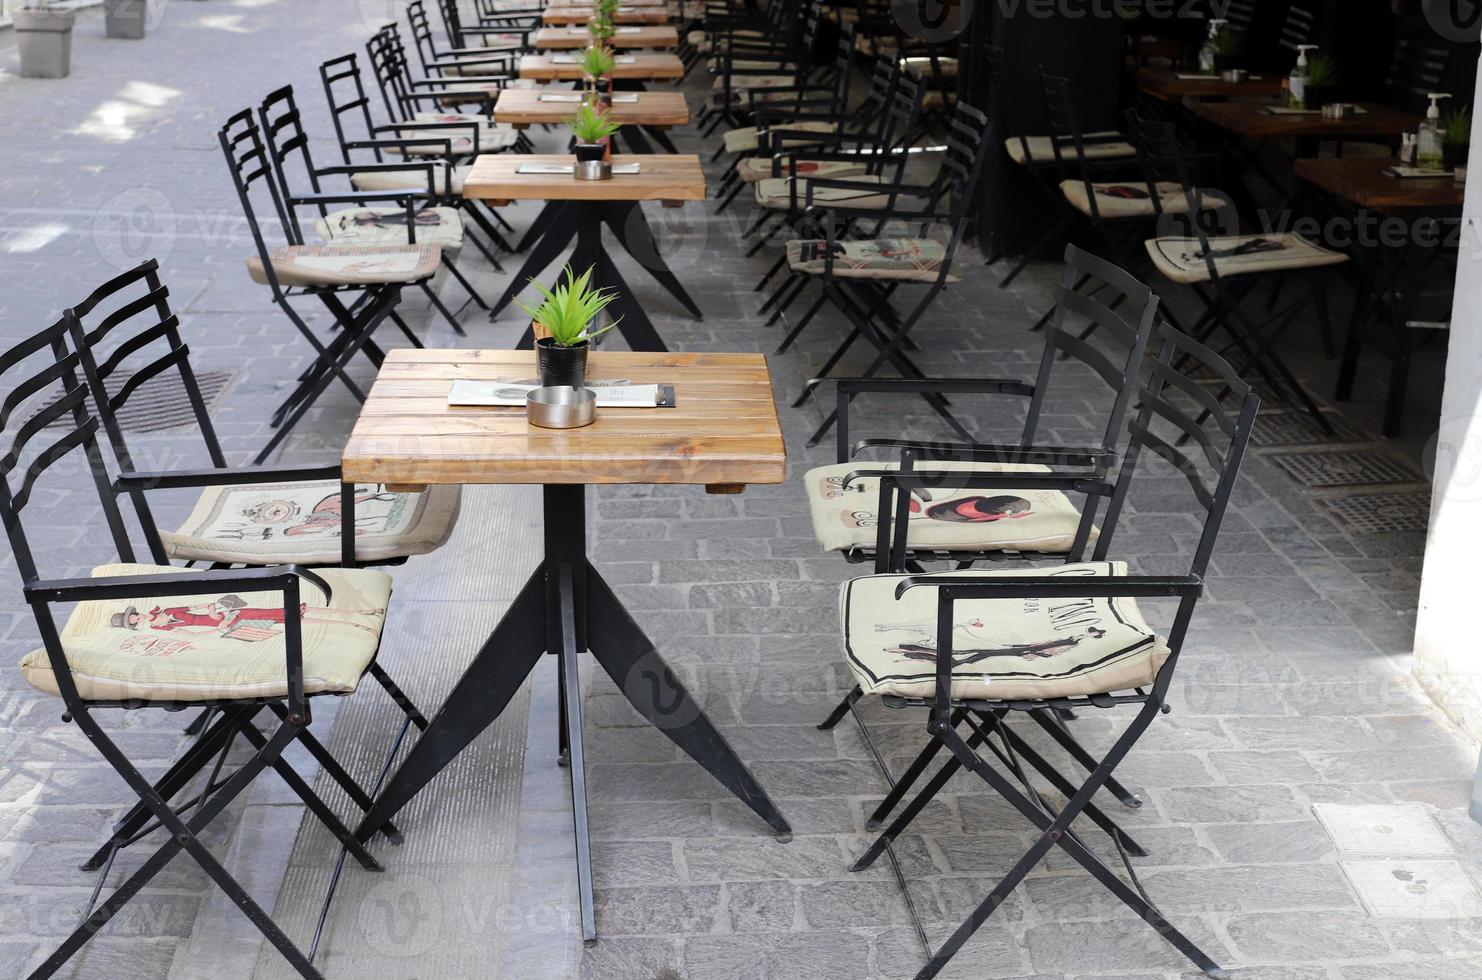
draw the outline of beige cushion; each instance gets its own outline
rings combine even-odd
[[[377,244],[402,244],[408,241],[407,214],[406,209],[393,207],[352,208],[335,212],[315,220],[315,231],[326,243],[370,245]],[[421,208],[414,213],[416,242],[440,245],[445,251],[456,252],[463,244],[463,228],[457,209],[443,207]]]
[[[748,92],[755,92],[759,101],[767,101],[765,89],[784,89],[788,91],[772,93],[772,101],[792,100],[798,97],[794,90],[798,81],[794,75],[734,75],[731,80],[730,94],[733,102],[746,101]],[[714,105],[724,103],[725,91],[725,82],[723,77],[718,77],[713,80],[710,99]]]
[[[1046,466],[1027,464],[992,464],[954,461],[922,462],[917,467],[925,471],[962,470],[984,474],[975,485],[958,489],[931,489],[928,502],[911,496],[907,540],[911,549],[956,551],[1030,551],[1059,554],[1070,551],[1082,516],[1066,495],[1058,491],[1039,489],[994,489],[993,474],[1050,472]],[[804,478],[816,537],[822,549],[833,551],[873,548],[876,542],[880,481],[875,478],[857,479],[844,486],[847,474],[864,470],[898,470],[899,464],[860,460],[810,469]],[[1098,535],[1093,527],[1090,541]]]
[[[369,171],[352,175],[351,182],[356,189],[365,191],[410,189],[425,190],[426,174],[422,171]],[[450,194],[461,197],[465,180],[472,164],[453,168],[450,186],[446,179],[447,167],[441,163],[433,163],[433,185],[431,192],[439,195]]]
[[[1086,159],[1095,160],[1131,158],[1136,156],[1136,149],[1129,143],[1121,141],[1083,145]],[[1052,138],[1048,136],[1031,136],[1026,138],[1033,163],[1051,163],[1055,159]],[[1026,163],[1023,144],[1019,138],[1012,138],[1005,141],[1006,152],[1014,162],[1022,165]],[[1073,142],[1068,138],[1059,138],[1063,156],[1074,156]],[[1084,134],[1084,139],[1103,139],[1119,135],[1113,131]]]
[[[75,684],[84,700],[204,701],[286,696],[285,664],[284,613],[282,593],[266,591],[87,601],[76,605],[61,634],[62,647]],[[317,572],[333,590],[329,602],[311,582],[300,582],[304,688],[307,693],[352,692],[378,650],[392,585],[390,577],[378,571],[328,568]],[[25,680],[40,691],[59,693],[45,649],[28,653],[20,663]],[[191,569],[119,563],[93,569],[93,576],[189,574]]]
[[[1349,261],[1346,255],[1323,248],[1294,233],[1278,233],[1269,235],[1219,236],[1208,239],[1215,256],[1215,265],[1221,278],[1336,265]],[[1159,272],[1176,283],[1187,284],[1208,281],[1210,276],[1206,260],[1200,253],[1201,245],[1197,238],[1164,237],[1146,241],[1145,246]],[[1259,247],[1235,255],[1234,250],[1259,242]]]
[[[517,142],[519,134],[512,126],[494,122],[490,117],[476,113],[422,111],[413,114],[413,121],[420,123],[446,123],[473,124],[478,126],[480,152],[497,152],[509,148]],[[408,130],[405,135],[413,135],[419,131]]]
[[[725,149],[732,153],[756,152],[760,144],[758,132],[755,127],[741,127],[730,130],[723,134]],[[794,123],[772,125],[767,128],[774,130],[817,132],[835,132],[838,127],[838,123],[823,121],[805,121]]]
[[[1063,697],[1116,692],[1149,685],[1169,655],[1168,648],[1144,620],[1133,598],[1053,599],[961,600],[954,609],[952,695],[957,698],[994,700]],[[937,590],[927,587],[910,589],[898,600],[894,589],[905,575],[879,575],[854,579],[841,587],[841,622],[848,664],[866,693],[928,698],[935,694]],[[1047,571],[1003,570],[987,572],[946,572],[932,577],[947,580],[961,575],[1087,577],[1102,578],[1127,574],[1123,563],[1097,562],[1057,566]]]
[[[940,269],[945,257],[945,245],[941,242],[929,239],[878,239],[838,241],[833,242],[834,256],[832,272],[835,277],[900,281],[936,282],[940,277]],[[827,270],[826,253],[829,243],[823,240],[792,240],[786,244],[786,255],[790,269],[795,272],[821,276]],[[945,281],[956,282],[958,278],[949,274]]]
[[[860,175],[848,179],[860,185],[859,189],[848,188],[820,187],[815,189],[813,201],[817,204],[835,204],[852,208],[877,209],[889,206],[889,195],[870,190],[870,185],[879,183],[880,177],[871,175]],[[758,181],[754,186],[757,205],[771,209],[784,209],[793,206],[789,189],[794,182],[789,178],[769,178]],[[797,181],[797,206],[802,207],[806,199],[805,178]]]
[[[340,504],[340,484],[332,480],[210,487],[203,490],[187,520],[175,532],[160,531],[166,552],[171,558],[253,565],[282,564],[320,565],[340,563],[343,520]],[[461,498],[460,487],[433,487],[422,493],[392,493],[379,485],[356,485],[355,522],[355,554],[358,562],[377,562],[429,553],[446,542],[457,519]]]
[[[392,246],[325,245],[321,246],[284,246],[273,250],[269,256],[280,285],[302,287],[372,285],[395,283],[412,283],[431,277],[437,270],[441,252],[439,246],[430,244]],[[259,255],[247,258],[248,275],[256,282],[266,284],[268,280]]]
[[[866,168],[866,163],[847,161],[816,161],[798,160],[796,164],[796,172],[802,177],[837,178],[862,174]],[[772,157],[752,157],[741,160],[738,165],[738,175],[744,182],[753,183],[772,177]],[[788,173],[788,166],[784,160],[783,173]]]
[[[1092,185],[1096,198],[1096,207],[1103,217],[1111,219],[1153,216],[1156,212],[1145,181],[1125,181],[1121,182],[1099,182]],[[1169,181],[1160,181],[1155,185],[1165,213],[1188,213],[1188,200],[1181,184]],[[1060,183],[1061,191],[1073,206],[1088,216],[1092,213],[1084,180],[1065,180]],[[1212,206],[1216,203],[1211,191],[1203,191]]]
[[[926,77],[934,75],[938,69],[942,77],[957,77],[959,68],[959,60],[955,57],[937,57],[935,70],[933,66],[932,59],[928,56],[912,56],[899,59],[900,68],[913,70]]]
[[[923,93],[922,105],[923,109],[938,109],[955,105],[957,100],[956,93],[935,89]]]

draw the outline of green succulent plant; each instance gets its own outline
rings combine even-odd
[[[1463,107],[1448,110],[1442,115],[1441,128],[1444,142],[1453,145],[1468,145],[1471,140],[1471,129],[1472,123],[1470,106]]]
[[[577,142],[583,144],[593,144],[600,143],[617,132],[621,128],[620,124],[611,119],[609,115],[590,104],[583,104],[567,122]]]
[[[617,325],[617,320],[593,331],[592,325],[598,316],[616,297],[615,291],[591,287],[592,268],[579,275],[575,275],[568,264],[554,288],[549,288],[532,277],[531,281],[542,295],[542,302],[533,307],[517,300],[517,305],[548,333],[555,345],[569,347],[593,340]]]
[[[587,48],[582,58],[581,65],[584,74],[594,80],[600,80],[608,76],[616,66],[615,58],[611,51],[600,45],[592,45]]]
[[[1339,83],[1342,77],[1336,57],[1328,54],[1316,54],[1309,57],[1307,71],[1307,85],[1315,87],[1330,87]]]
[[[1213,50],[1216,55],[1227,56],[1238,54],[1242,44],[1242,37],[1240,33],[1226,25],[1213,37]]]

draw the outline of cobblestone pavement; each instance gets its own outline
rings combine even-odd
[[[612,685],[594,676],[587,703],[600,943],[584,949],[574,931],[561,773],[530,752],[513,903],[499,918],[504,959],[480,976],[717,980],[911,976],[923,960],[903,901],[887,868],[851,876],[846,865],[865,848],[864,818],[886,786],[851,721],[826,734],[813,726],[849,687],[837,640],[836,586],[855,570],[815,546],[799,478],[832,451],[803,447],[817,411],[786,407],[841,334],[841,323],[825,317],[789,353],[771,358],[791,459],[788,484],[714,498],[695,488],[597,490],[592,529],[596,561],[793,823],[795,838],[782,844],[656,732],[640,724]],[[1478,872],[1482,833],[1464,814],[1476,752],[1407,681],[1423,533],[1350,534],[1262,448],[1248,461],[1174,689],[1172,714],[1159,719],[1120,773],[1145,802],[1138,811],[1110,808],[1153,854],[1138,863],[1151,896],[1243,980],[1454,978],[1482,976],[1482,919],[1373,917],[1365,908],[1314,805],[1418,805],[1441,832],[1440,856]],[[381,2],[237,3],[170,3],[146,43],[104,42],[97,20],[79,26],[73,79],[47,84],[0,75],[0,343],[22,336],[111,273],[151,254],[161,257],[199,365],[234,375],[217,415],[238,459],[263,442],[265,413],[305,358],[302,343],[240,270],[247,244],[213,139],[222,118],[290,80],[318,113],[317,62],[356,48],[387,10]],[[18,975],[65,931],[92,882],[72,869],[127,796],[74,731],[11,670],[0,674],[0,975]],[[1022,886],[951,967],[959,977],[1177,977],[1186,964],[1067,861],[1054,857]],[[780,335],[756,319],[753,286],[771,257],[741,258],[738,217],[698,205],[654,213],[672,263],[706,310],[697,324],[637,273],[631,279],[674,350],[772,350]],[[973,782],[957,779],[899,845],[900,861],[933,944],[962,919],[1029,841],[1019,817]],[[1038,354],[1027,326],[1047,303],[1056,269],[1042,265],[1007,292],[976,275],[951,290],[918,332],[923,366],[941,374],[1021,376]],[[193,936],[210,894],[198,874],[177,866],[80,959],[75,977],[196,977],[210,934]],[[1175,482],[1144,480],[1117,548],[1140,571],[1170,570],[1185,559],[1195,527]],[[236,809],[244,832],[234,839],[257,892],[271,902],[297,811],[270,793]],[[90,492],[61,490],[48,497],[49,573],[76,574],[102,559]],[[348,432],[354,403],[335,392],[289,451],[293,458],[324,458]],[[177,718],[119,720],[124,747],[157,769],[180,747]],[[873,732],[896,772],[924,737],[922,717],[866,706]],[[0,585],[0,658],[18,658],[35,640],[9,569]],[[867,404],[862,428],[940,435],[910,400]],[[1083,439],[1104,407],[1072,391],[1046,420],[1056,440]],[[989,401],[961,404],[986,437],[1013,433],[1018,419]],[[1120,712],[1097,712],[1073,724],[1093,748],[1110,744]],[[508,346],[514,320],[490,326],[470,312],[468,345]],[[531,747],[554,738],[547,683],[532,699]],[[152,442],[160,459],[183,458],[190,448],[179,434]],[[416,960],[391,953],[386,974],[419,977]],[[431,322],[428,343],[453,345],[447,326]],[[485,285],[499,280],[469,256],[462,259]],[[429,323],[422,300],[406,302],[414,324]],[[362,909],[337,905],[335,916],[352,921]],[[416,560],[396,574],[416,581]]]

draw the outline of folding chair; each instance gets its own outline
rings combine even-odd
[[[529,48],[529,34],[541,26],[542,6],[529,0],[476,0],[476,24],[464,24],[457,0],[437,0],[447,38],[454,49],[466,48],[470,50],[487,49]]]
[[[98,419],[88,410],[89,390],[78,378],[79,355],[66,347],[70,316],[0,355],[0,373],[11,390],[0,407],[0,432],[32,396],[60,388],[58,397],[15,426],[8,453],[0,461],[0,515],[42,643],[22,660],[21,674],[34,688],[62,699],[66,714],[137,796],[139,804],[85,870],[100,869],[100,877],[76,927],[30,977],[51,978],[173,859],[184,850],[304,978],[321,977],[308,958],[204,845],[200,835],[266,769],[271,767],[367,871],[381,867],[283,756],[285,748],[308,739],[313,697],[351,694],[377,657],[391,589],[390,577],[374,570],[285,567],[241,570],[193,570],[136,563],[121,515],[107,486],[107,469],[97,442]],[[89,469],[121,563],[94,567],[91,578],[42,580],[22,517],[42,478],[63,461]],[[189,750],[152,785],[94,716],[105,709],[176,711],[204,707],[218,708],[216,719]],[[102,901],[98,901],[118,851],[163,830],[159,848]],[[239,768],[225,772],[228,753],[239,736],[256,750]],[[67,431],[44,449],[30,450],[30,442],[56,425]],[[63,625],[56,620],[56,606],[73,606]],[[265,712],[272,726],[266,735],[254,723]],[[185,796],[203,772],[204,786]]]
[[[489,43],[471,46],[456,44],[446,49],[440,48],[434,38],[423,0],[412,0],[405,9],[414,45],[426,77],[449,76],[496,76],[510,81],[518,76],[518,60],[521,54],[530,48],[529,34],[538,27],[538,21],[522,23],[519,28],[505,31],[497,35],[482,35]],[[442,13],[446,35],[451,43],[456,33],[447,29],[448,14],[445,8]]]
[[[754,112],[756,105],[775,97],[785,99],[794,97],[791,93],[806,87],[815,69],[812,59],[822,13],[820,0],[810,0],[789,11],[779,3],[770,8],[777,23],[758,39],[735,37],[728,28],[723,40],[718,40],[710,60],[714,75],[706,113],[697,123],[702,135],[708,136],[723,124],[731,128],[742,125]]]
[[[1151,289],[1105,260],[1068,245],[1055,308],[1034,382],[1011,379],[848,379],[838,382],[837,464],[813,468],[804,477],[816,539],[824,550],[839,552],[851,563],[873,562],[875,573],[922,571],[925,563],[944,562],[963,570],[985,561],[1080,562],[1097,535],[1096,511],[1113,490],[1106,480],[1118,457],[1119,441],[1160,304]],[[873,437],[852,443],[851,406],[861,394],[989,394],[1029,399],[1018,444],[948,443]],[[1089,374],[1106,384],[1111,398],[1099,446],[1046,445],[1039,428],[1046,412],[1087,397]],[[950,481],[894,498],[889,485],[871,471],[910,472],[917,464],[953,474]],[[925,756],[907,769],[869,820],[876,827],[922,773],[931,756]],[[1089,760],[1053,712],[1037,712],[1033,719],[1080,759]],[[828,731],[853,711],[867,740],[869,731],[854,709],[863,692],[857,684],[819,727]],[[1000,473],[1041,474],[1042,485],[1004,490],[997,482]],[[1070,319],[1082,317],[1102,326],[1095,346]],[[1112,779],[1107,788],[1127,806],[1137,808],[1142,801]],[[896,461],[882,464],[859,456],[879,451],[896,454]],[[1074,288],[1090,279],[1105,287],[1088,296]],[[1065,378],[1072,360],[1080,366],[1076,376]]]
[[[910,333],[943,290],[955,280],[951,267],[965,231],[987,150],[987,116],[968,104],[957,104],[945,140],[945,151],[936,177],[928,185],[880,184],[872,188],[879,202],[859,201],[859,185],[847,180],[811,180],[806,185],[806,211],[813,229],[821,229],[825,237],[788,241],[785,255],[790,272],[818,279],[824,298],[835,305],[851,323],[852,331],[804,387],[794,406],[805,403],[858,339],[863,338],[876,347],[876,356],[858,377],[871,378],[888,363],[908,378],[921,379],[927,377],[906,353]],[[925,394],[926,403],[964,440],[972,440],[938,394]],[[900,287],[914,284],[927,287],[907,312],[897,312],[890,303]],[[855,222],[875,222],[873,236],[844,239],[839,233]],[[918,237],[893,238],[880,236],[887,224],[918,229]],[[837,417],[831,411],[808,441],[812,446],[823,438]],[[839,187],[851,194],[840,203],[821,197]],[[921,210],[902,208],[903,201],[920,201]],[[934,228],[938,237],[927,237]]]
[[[479,307],[488,310],[488,304],[455,263],[465,241],[472,240],[496,269],[503,271],[490,249],[464,230],[460,208],[440,204],[446,195],[416,187],[393,191],[352,190],[326,192],[323,184],[326,177],[352,177],[344,165],[325,169],[315,166],[292,86],[285,86],[267,95],[256,111],[286,211],[296,223],[300,206],[318,211],[313,223],[314,232],[327,244],[375,245],[426,242],[440,246],[440,262]],[[419,286],[431,304],[461,337],[466,333],[429,283]],[[385,173],[370,165],[348,165],[349,169],[365,173]],[[410,213],[398,194],[411,197],[419,206]],[[358,206],[331,212],[331,203],[350,203]],[[308,195],[294,189],[298,181],[309,184]],[[376,205],[391,200],[402,206],[389,207]],[[291,167],[298,172],[290,177]]]
[[[269,287],[274,301],[314,349],[317,358],[270,420],[276,432],[253,461],[260,464],[272,454],[336,377],[359,402],[365,395],[348,372],[348,365],[362,350],[377,367],[383,355],[371,336],[384,320],[391,319],[416,347],[421,344],[395,311],[403,287],[427,284],[440,266],[440,247],[434,244],[374,245],[306,245],[298,224],[282,195],[250,108],[233,115],[219,131],[218,138],[254,242],[256,254],[247,259],[247,271],[254,281]],[[294,298],[311,295],[326,307],[334,323],[334,337],[326,345],[292,304]],[[272,213],[282,228],[285,245],[269,246],[252,199],[265,188],[271,201]],[[415,220],[411,193],[393,192],[386,199],[404,201],[409,225]],[[432,182],[432,164],[424,164],[426,182]],[[324,168],[325,173],[343,168]]]
[[[1222,207],[1191,181],[1187,164],[1171,124],[1147,121],[1128,111],[1145,163],[1155,174],[1174,179],[1181,187],[1186,204],[1175,212],[1164,209],[1157,198],[1159,230],[1182,230],[1182,235],[1160,235],[1143,243],[1157,271],[1168,280],[1188,287],[1205,308],[1188,333],[1203,342],[1220,329],[1230,338],[1222,353],[1238,348],[1242,356],[1240,372],[1257,371],[1274,393],[1306,410],[1323,433],[1332,435],[1331,425],[1308,391],[1275,350],[1275,344],[1309,307],[1315,308],[1325,338],[1331,330],[1326,299],[1326,270],[1349,261],[1347,255],[1322,247],[1291,231],[1254,235],[1214,234],[1207,228],[1218,216]],[[1245,302],[1260,286],[1282,285],[1298,275],[1306,281],[1296,301],[1254,316],[1246,311]]]
[[[852,580],[841,589],[841,625],[846,663],[869,696],[878,696],[889,709],[928,708],[928,736],[951,756],[851,868],[859,872],[870,867],[960,769],[979,777],[1033,825],[1035,842],[916,974],[918,980],[935,977],[1052,848],[1058,846],[1210,978],[1230,975],[1163,916],[1139,881],[1116,832],[1111,833],[1129,873],[1126,882],[1093,852],[1075,822],[1083,814],[1105,830],[1091,802],[1159,713],[1166,710],[1169,689],[1253,426],[1259,399],[1218,354],[1168,327],[1160,326],[1161,351],[1151,368],[1092,562],[1062,566],[1046,574],[1018,571],[874,575]],[[1109,560],[1113,535],[1142,455],[1158,455],[1184,475],[1205,518],[1187,576],[1128,575],[1126,563]],[[1060,708],[1109,708],[1135,704],[1137,713],[1083,783],[1077,785],[1051,767],[1005,721],[1012,713]],[[1172,366],[1179,362],[1195,365],[1227,384],[1239,407],[1230,414],[1206,389]],[[1177,598],[1177,611],[1164,637],[1147,624],[1137,606],[1137,598]],[[885,477],[901,495],[953,475],[940,471],[930,476],[898,474]],[[1064,803],[1054,802],[1036,786],[1031,769],[1043,776]],[[1186,441],[1198,444],[1192,458],[1173,444]],[[1192,418],[1202,408],[1206,425]]]

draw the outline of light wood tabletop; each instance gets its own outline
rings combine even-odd
[[[1319,113],[1292,114],[1270,112],[1269,106],[1247,102],[1216,102],[1200,101],[1191,106],[1193,113],[1227,130],[1248,139],[1300,138],[1390,137],[1398,144],[1402,132],[1414,130],[1422,119],[1418,116],[1375,103],[1359,103],[1362,112],[1343,119],[1326,119]]]
[[[565,123],[579,108],[579,104],[568,100],[575,92],[555,92],[536,89],[520,89],[508,88],[500,92],[495,108],[495,120],[521,129],[533,125]],[[666,127],[687,125],[691,118],[687,99],[682,92],[665,91],[661,92],[628,92],[616,93],[623,101],[614,101],[608,113],[613,120],[624,124]]]
[[[1401,164],[1398,159],[1377,157],[1348,157],[1341,158],[1299,159],[1294,162],[1294,176],[1331,193],[1336,194],[1364,208],[1385,213],[1415,209],[1438,210],[1461,210],[1466,187],[1450,176],[1415,178],[1396,178],[1384,172]]]
[[[636,353],[594,350],[589,357],[588,378],[674,385],[675,408],[598,408],[593,425],[565,431],[531,426],[522,407],[451,407],[447,401],[453,380],[525,379],[537,372],[534,351],[398,349],[388,353],[342,454],[344,480],[409,488],[451,484],[699,484],[714,492],[737,492],[745,484],[778,484],[786,478],[786,455],[767,364],[762,354]]]
[[[665,52],[638,52],[618,55],[611,77],[620,80],[678,80],[684,75],[684,66],[676,54]],[[522,57],[519,63],[519,74],[521,78],[539,81],[580,81],[585,77],[580,64],[575,61],[560,60],[561,54],[530,54]]]
[[[673,17],[675,12],[666,4],[624,5],[613,14],[613,23],[620,25],[647,24],[668,24]],[[550,26],[583,25],[588,23],[592,15],[591,5],[552,4],[545,9],[542,15],[543,23]]]
[[[1273,73],[1252,76],[1241,82],[1226,82],[1216,75],[1198,75],[1188,72],[1180,72],[1167,68],[1150,66],[1139,69],[1137,80],[1140,91],[1163,100],[1187,97],[1193,98],[1244,97],[1275,97],[1281,93],[1284,77]]]
[[[606,180],[578,180],[568,173],[546,174],[519,173],[521,166],[546,164],[573,165],[574,156],[558,154],[485,154],[478,157],[464,180],[464,197],[500,203],[519,200],[569,201],[697,201],[705,199],[705,176],[698,156],[691,154],[613,154],[613,165],[638,163],[641,171],[636,174],[617,174]]]
[[[678,34],[676,28],[668,25],[628,26],[618,25],[610,43],[612,47],[619,50],[640,49],[668,49],[678,46]],[[541,28],[534,34],[533,43],[534,48],[561,50],[584,49],[591,44],[591,36],[585,27],[550,26]]]

